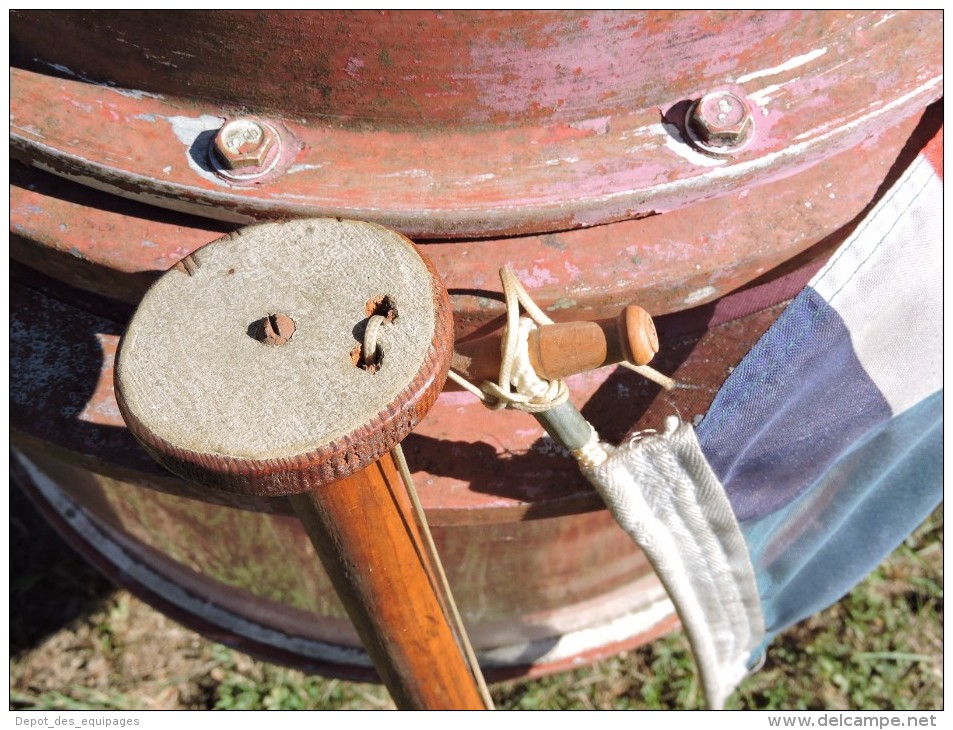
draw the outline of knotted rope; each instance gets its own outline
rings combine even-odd
[[[539,377],[529,360],[528,335],[539,326],[553,324],[553,320],[538,307],[512,270],[504,266],[499,272],[506,304],[506,325],[501,345],[501,364],[497,382],[486,381],[479,387],[451,369],[449,376],[456,383],[477,397],[489,408],[495,410],[507,408],[532,413],[541,413],[565,402],[570,394],[564,379],[548,380]],[[650,367],[623,362],[621,364],[667,389],[675,387],[674,381]],[[520,304],[529,316],[520,316]]]

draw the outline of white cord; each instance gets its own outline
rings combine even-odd
[[[469,382],[462,376],[451,370],[449,376],[453,381],[480,399],[487,407],[495,410],[507,408],[537,414],[567,401],[569,394],[568,387],[563,379],[550,381],[539,377],[529,360],[528,335],[539,326],[552,324],[553,320],[534,302],[512,270],[504,267],[499,272],[506,304],[506,322],[501,343],[501,365],[497,382],[486,381],[479,387]],[[650,367],[623,362],[621,364],[669,390],[675,387],[675,381]],[[521,305],[529,317],[520,317],[519,310]]]

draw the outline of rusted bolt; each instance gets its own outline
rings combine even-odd
[[[751,140],[754,127],[753,119],[750,108],[744,100],[735,94],[725,91],[707,93],[689,107],[686,118],[686,127],[692,141],[700,150],[716,156],[734,153],[742,148]]]
[[[255,337],[262,343],[274,346],[282,345],[288,342],[296,330],[296,326],[291,317],[281,313],[268,315],[257,322]]]
[[[278,135],[271,126],[251,118],[237,118],[229,121],[221,127],[214,139],[213,147],[219,162],[228,170],[238,170],[246,168],[259,168],[264,167],[269,154],[278,142]]]

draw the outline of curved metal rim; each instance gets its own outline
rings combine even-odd
[[[172,581],[160,571],[116,541],[31,460],[14,449],[11,466],[20,483],[44,515],[66,540],[110,579],[176,620],[199,632],[261,658],[356,681],[379,681],[363,649],[288,634],[245,617],[224,606],[215,605],[206,597],[194,594]],[[650,601],[601,625],[569,632],[555,641],[548,639],[478,651],[478,657],[489,679],[498,680],[543,675],[572,668],[650,642],[678,626],[673,607],[659,587]],[[522,659],[527,656],[537,656],[530,664]]]
[[[743,151],[729,159],[712,159],[695,150],[682,134],[676,113],[687,100],[673,98],[666,108],[635,109],[628,115],[556,126],[483,130],[357,131],[267,119],[285,138],[283,158],[269,183],[236,186],[218,177],[208,163],[208,145],[225,118],[219,107],[197,105],[15,69],[11,71],[11,144],[17,156],[40,168],[96,188],[171,209],[232,222],[291,217],[336,216],[374,221],[418,239],[477,237],[548,232],[587,227],[680,208],[688,203],[794,173],[899,123],[942,95],[942,75],[931,42],[926,40],[900,65],[887,53],[856,52],[835,58],[824,48],[810,60],[727,79],[723,87],[750,100],[758,119],[758,134]],[[838,99],[838,104],[818,104],[818,98]]]
[[[450,290],[457,340],[482,337],[499,327],[503,312],[495,269],[505,263],[515,270],[537,301],[554,319],[614,317],[622,306],[634,301],[655,316],[715,300],[786,260],[849,222],[874,196],[885,169],[893,163],[917,122],[915,117],[853,149],[827,159],[801,173],[728,196],[698,202],[677,213],[540,236],[425,243],[423,248]],[[138,302],[154,277],[199,247],[220,236],[212,221],[184,216],[99,193],[34,169],[15,164],[11,171],[11,253],[14,258],[67,283],[133,304]]]

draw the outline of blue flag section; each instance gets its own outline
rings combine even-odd
[[[731,373],[696,430],[672,415],[659,433],[643,433],[619,445],[580,450],[579,464],[618,522],[652,564],[677,611],[691,645],[709,707],[720,708],[778,632],[834,602],[851,589],[922,522],[942,499],[942,180],[928,155],[933,143],[903,173]]]
[[[762,647],[778,632],[841,598],[905,538],[942,500],[942,181],[926,157],[920,156],[731,374],[696,431],[701,449],[725,490],[747,545],[758,586],[765,631]]]

